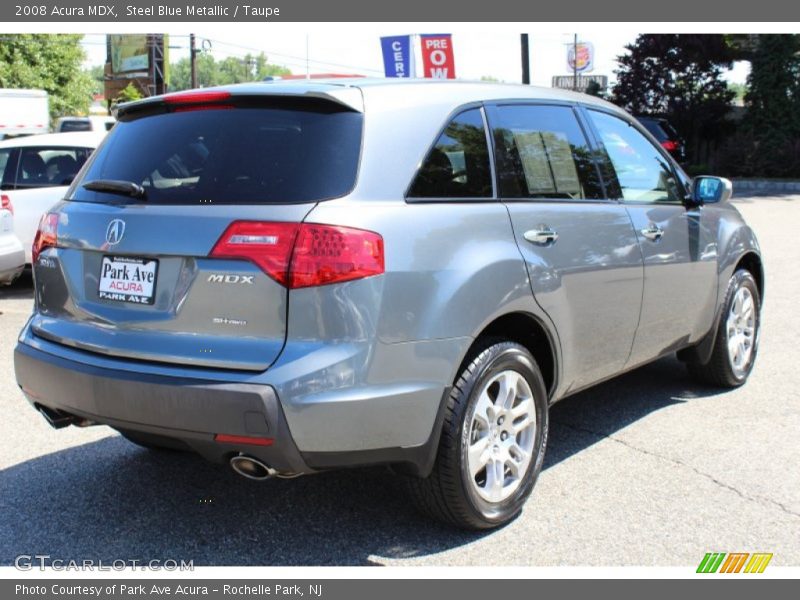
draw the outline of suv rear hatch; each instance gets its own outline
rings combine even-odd
[[[119,121],[70,189],[66,200],[44,218],[34,249],[37,308],[31,326],[36,336],[97,353],[150,361],[260,371],[275,361],[285,342],[288,298],[286,274],[298,225],[317,202],[347,194],[354,186],[359,160],[363,117],[358,90],[340,88],[348,101],[318,93],[253,94],[222,90],[181,93],[130,105],[119,112]]]

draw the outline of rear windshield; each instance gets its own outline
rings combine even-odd
[[[93,157],[80,182],[74,188],[70,200],[117,203],[127,199],[118,195],[84,189],[81,184],[97,180],[119,180],[132,182],[144,187],[146,203],[169,204],[257,204],[311,202],[342,196],[352,190],[356,179],[361,143],[362,115],[329,102],[313,102],[290,107],[283,101],[280,106],[223,108],[179,111],[151,115],[118,122]]]
[[[59,132],[77,132],[92,131],[92,124],[88,121],[71,120],[73,121],[64,121],[60,123],[59,128]]]

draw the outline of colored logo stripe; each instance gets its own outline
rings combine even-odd
[[[720,572],[723,573],[739,573],[744,565],[749,555],[748,553],[730,553],[725,561],[722,565]]]
[[[706,553],[696,570],[697,573],[741,573],[744,566],[744,573],[763,573],[773,556],[773,553]]]
[[[696,573],[716,573],[725,556],[725,553],[706,553],[703,559],[697,569]]]
[[[745,573],[763,573],[773,556],[773,553],[754,553],[745,568]]]

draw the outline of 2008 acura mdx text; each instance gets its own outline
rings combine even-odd
[[[713,177],[690,178],[636,121],[615,106],[588,96],[525,86],[364,79],[257,83],[171,94],[122,105],[116,125],[71,185],[64,200],[43,217],[34,246],[35,308],[14,352],[17,381],[27,398],[53,426],[107,424],[141,446],[188,448],[256,480],[351,466],[386,463],[403,476],[420,508],[438,518],[466,528],[489,528],[518,515],[543,465],[551,403],[628,370],[676,351],[692,373],[712,384],[733,388],[746,382],[756,357],[764,279],[757,239],[730,202],[731,182]]]

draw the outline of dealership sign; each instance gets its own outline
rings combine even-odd
[[[401,78],[414,77],[414,55],[411,43],[411,36],[407,35],[403,36],[397,36],[381,37],[381,43],[383,56],[385,76],[390,77]]]
[[[452,39],[450,34],[426,34],[421,36],[421,43],[424,77],[438,79],[456,79]]]
[[[586,73],[591,72],[594,68],[594,49],[593,44],[586,42],[578,42],[580,43],[568,45],[567,58],[568,71],[576,71],[579,73]]]

